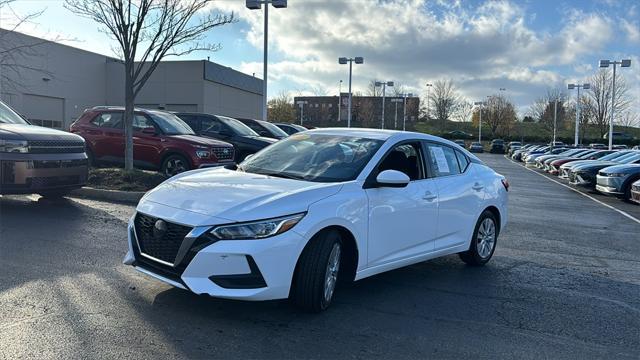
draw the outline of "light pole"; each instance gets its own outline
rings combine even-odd
[[[338,101],[338,122],[341,122],[341,92],[342,80],[339,80],[339,92]]]
[[[580,94],[580,90],[581,88],[586,90],[590,89],[590,84],[586,83],[582,84],[568,84],[568,89],[570,90],[577,89],[576,108],[575,132],[574,146],[578,147],[579,137],[579,122],[581,109]]]
[[[427,121],[430,120],[430,89],[433,85],[431,83],[427,83],[426,85],[427,89]]]
[[[558,95],[556,95],[554,101],[554,123],[553,134],[553,138],[551,146],[552,150],[555,146],[557,134],[557,111]]]
[[[305,101],[298,101],[297,103],[299,107],[301,112],[300,121],[300,125],[303,126],[303,122],[304,106],[305,105],[309,102]]]
[[[481,143],[482,129],[482,113],[483,107],[485,104],[485,102],[481,102],[474,102],[474,105],[479,106],[480,106],[479,120],[479,124],[478,137],[479,143]]]
[[[340,57],[338,60],[340,64],[345,64],[349,63],[349,87],[348,110],[348,127],[351,127],[352,107],[352,66],[354,61],[357,64],[363,64],[364,62],[363,57],[353,57],[355,58]]]
[[[287,0],[246,0],[246,7],[251,10],[260,10],[263,4],[265,5],[264,18],[264,39],[263,76],[263,120],[267,121],[267,74],[268,52],[268,9],[270,4],[276,8],[287,8]]]
[[[620,65],[622,67],[630,67],[631,63],[630,58],[625,60],[618,61],[604,60],[600,60],[599,66],[602,68],[608,67],[611,64],[613,64],[612,94],[611,101],[611,115],[610,119],[609,140],[609,145],[608,149],[612,151],[613,141],[613,124],[614,120],[615,100],[615,95],[616,89],[615,85],[616,75],[616,65]]]
[[[390,101],[394,103],[395,103],[395,108],[394,125],[394,130],[397,130],[398,116],[398,103],[402,103],[403,101],[403,99],[395,97],[396,98],[391,99]]]
[[[406,112],[406,103],[407,97],[413,97],[413,94],[411,93],[407,93],[409,94],[403,94],[403,131],[407,130],[406,129],[406,117],[407,119]]]
[[[388,86],[393,87],[395,82],[391,81],[387,81],[379,82],[381,81],[376,81],[374,85],[376,86],[374,87],[379,87],[381,86],[383,91],[382,104],[382,112],[381,129],[384,129],[385,121],[385,107],[386,87]]]

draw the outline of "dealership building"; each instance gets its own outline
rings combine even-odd
[[[19,33],[0,29],[0,76],[0,98],[35,124],[68,130],[70,124],[87,108],[107,105],[120,106],[124,105],[124,64],[117,59]],[[263,80],[206,60],[168,61],[161,62],[136,98],[136,106],[146,108],[209,113],[233,117],[254,118],[260,119],[262,115]]]

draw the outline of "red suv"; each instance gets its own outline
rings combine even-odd
[[[191,169],[224,165],[233,163],[234,155],[233,145],[222,141],[197,136],[190,127],[175,115],[163,111],[136,109],[133,122],[134,162],[137,167],[155,170],[159,170],[167,176],[172,176],[178,173]],[[86,141],[87,155],[91,164],[106,163],[124,163],[124,152],[125,148],[124,137],[123,119],[124,109],[120,107],[110,107],[101,106],[86,110],[71,126],[70,131],[83,137]]]

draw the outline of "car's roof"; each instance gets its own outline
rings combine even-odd
[[[381,140],[385,140],[393,138],[398,140],[407,139],[415,139],[432,140],[454,144],[453,142],[442,138],[427,134],[407,131],[389,130],[366,128],[324,128],[320,129],[307,130],[307,133],[319,134],[351,136],[365,138]]]

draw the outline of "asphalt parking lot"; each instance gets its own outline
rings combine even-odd
[[[640,348],[640,225],[618,212],[548,180],[499,155],[480,155],[488,164],[507,177],[511,184],[509,225],[499,239],[494,259],[484,268],[471,268],[452,256],[381,274],[338,290],[334,304],[326,313],[313,315],[301,313],[283,301],[248,303],[201,297],[164,285],[120,264],[126,250],[126,223],[134,207],[74,199],[51,203],[34,197],[0,197],[0,340],[0,358],[266,358],[600,358],[638,358]],[[603,200],[640,219],[640,208],[611,198]]]

